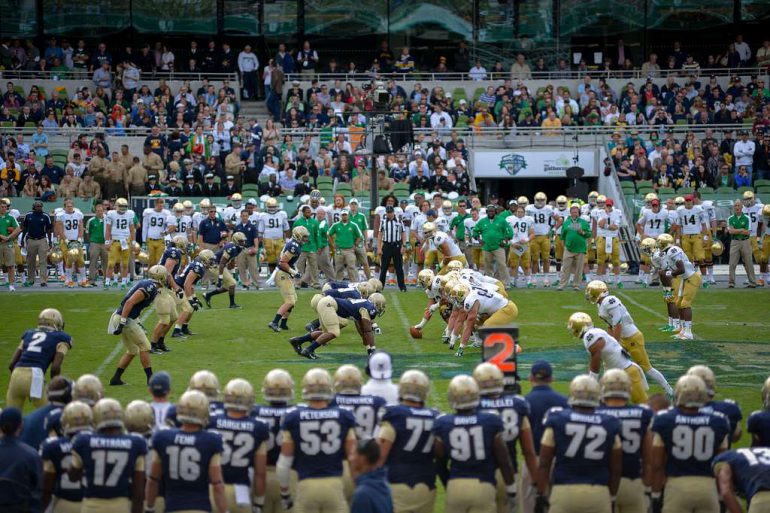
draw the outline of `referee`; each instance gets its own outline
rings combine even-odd
[[[399,289],[404,292],[407,290],[404,282],[403,265],[403,257],[402,253],[405,251],[406,235],[406,231],[401,220],[397,219],[395,215],[395,208],[391,205],[387,205],[385,218],[380,224],[377,243],[377,253],[380,258],[380,274],[379,278],[381,283],[385,284],[387,271],[391,261],[395,268]]]

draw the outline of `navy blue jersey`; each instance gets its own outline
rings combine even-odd
[[[358,439],[372,438],[376,427],[383,412],[386,402],[384,398],[378,396],[366,395],[351,395],[337,394],[335,398],[336,405],[353,413],[356,421],[356,435]]]
[[[759,410],[752,413],[747,420],[747,431],[752,434],[754,441],[752,445],[764,447],[770,447],[770,410]]]
[[[215,262],[220,265],[223,255],[227,255],[227,261],[234,260],[241,252],[244,248],[233,243],[228,242],[220,249],[215,253]]]
[[[79,433],[74,439],[72,446],[72,452],[77,454],[82,462],[84,481],[84,497],[108,499],[124,497],[129,499],[131,495],[131,483],[138,460],[147,454],[147,444],[144,438],[130,434],[106,435],[95,433]]]
[[[739,493],[745,496],[749,503],[754,495],[761,491],[770,491],[770,448],[764,447],[755,447],[728,451],[722,453],[716,456],[713,464],[715,471],[720,464],[729,464],[732,472],[734,486]]]
[[[254,455],[262,444],[268,440],[270,433],[266,424],[254,418],[247,417],[243,418],[232,418],[225,414],[216,416],[212,420],[209,429],[219,433],[222,437],[224,450],[221,460],[224,481],[228,484],[237,484],[250,485],[249,469],[253,469]]]
[[[267,425],[269,434],[267,442],[267,462],[268,466],[275,466],[280,454],[282,441],[280,435],[282,421],[285,415],[295,407],[291,406],[282,406],[264,405],[255,407],[252,412],[252,416],[263,422]]]
[[[178,286],[183,288],[187,278],[190,273],[194,273],[196,277],[193,282],[193,285],[197,284],[200,279],[206,274],[206,268],[203,263],[197,260],[193,260],[185,267],[181,274],[177,275],[175,279]]]
[[[608,486],[611,454],[621,430],[620,422],[614,417],[600,413],[578,413],[569,408],[565,409],[557,407],[548,412],[544,421],[545,430],[551,429],[553,433],[553,441],[555,449],[555,460],[552,479],[553,485],[566,484],[582,484]]]
[[[151,305],[159,291],[159,286],[154,280],[144,279],[146,280],[141,280],[134,284],[126,294],[121,302],[119,307],[116,311],[116,313],[121,314],[125,304],[134,293],[141,290],[144,294],[144,299],[135,305],[134,305],[127,317],[131,319],[137,319],[141,314],[143,310]]]
[[[327,284],[333,289],[338,289],[349,288],[351,282],[346,281],[342,280],[343,281],[328,281]]]
[[[225,414],[223,401],[215,400],[213,401],[209,401],[209,411],[210,423],[216,416]],[[181,423],[177,421],[176,405],[171,404],[167,410],[165,421],[167,425],[174,427],[181,427]]]
[[[643,442],[650,426],[653,414],[652,410],[644,406],[629,405],[620,407],[602,406],[595,411],[618,418],[621,424],[621,431],[620,435],[622,444],[623,454],[622,477],[633,479],[641,478],[642,468],[642,452]]]
[[[57,436],[63,436],[64,434],[62,430],[61,423],[61,416],[63,411],[63,407],[58,407],[51,410],[46,417],[44,421],[44,427],[45,431],[48,436],[52,436],[50,432],[55,432]]]
[[[37,367],[41,369],[45,372],[51,364],[57,351],[59,344],[66,344],[68,351],[72,346],[72,339],[69,334],[62,331],[52,331],[40,329],[30,329],[23,334],[21,341],[22,353],[17,365],[19,367]]]
[[[152,448],[160,459],[162,471],[162,480],[165,486],[165,495],[166,511],[192,510],[211,511],[209,495],[209,468],[212,458],[223,452],[223,439],[218,433],[202,430],[191,432],[184,432],[176,428],[157,431],[152,438]]]
[[[49,403],[33,411],[24,417],[24,420],[20,440],[34,449],[39,449],[42,443],[49,436],[46,427],[46,420],[49,414],[55,410],[61,411],[61,406]]]
[[[337,310],[337,315],[343,318],[356,320],[357,321],[362,319],[361,309],[366,310],[371,320],[375,319],[377,312],[375,306],[369,301],[365,299],[347,299],[335,298],[338,307]]]
[[[435,488],[436,473],[433,454],[434,436],[432,431],[439,412],[430,408],[418,408],[401,405],[394,405],[386,408],[381,421],[383,425],[390,424],[395,434],[395,439],[387,458],[388,480],[391,484],[401,483],[413,487],[420,483],[424,483],[431,489]]]
[[[669,477],[692,476],[711,476],[711,463],[721,447],[726,447],[730,432],[728,419],[720,413],[686,413],[674,407],[665,411],[660,412],[655,416],[651,427],[654,436],[659,437],[664,443],[667,455],[666,473]]]
[[[730,426],[730,434],[734,433],[738,427],[743,417],[740,408],[736,402],[727,398],[726,400],[711,401],[705,404],[701,409],[702,412],[707,413],[720,412],[728,419]],[[730,446],[732,443],[732,437],[730,437],[729,444]]]
[[[351,287],[344,288],[333,288],[329,289],[323,293],[324,295],[336,298],[349,299],[361,299],[362,297],[360,293],[357,288]]]
[[[525,396],[530,408],[530,420],[532,431],[534,448],[536,453],[539,453],[541,440],[543,431],[543,421],[547,412],[555,407],[568,408],[567,398],[563,395],[553,390],[547,385],[539,385],[533,387],[529,394]]]
[[[70,480],[67,471],[72,460],[71,449],[72,451],[72,440],[67,437],[52,437],[44,441],[41,447],[40,454],[44,464],[44,471],[51,472],[55,472],[57,477],[53,495],[61,499],[74,502],[80,502],[83,498],[83,491],[80,481],[74,481]]]
[[[476,479],[496,485],[495,473],[497,464],[494,454],[494,439],[496,435],[504,430],[503,421],[498,415],[489,413],[479,412],[470,415],[448,414],[437,418],[434,424],[433,432],[434,436],[442,440],[447,458],[451,463],[449,479],[462,478]]]
[[[288,264],[291,268],[295,265],[301,254],[301,246],[296,240],[292,238],[284,245],[281,255],[282,257],[285,255],[291,255],[288,261]]]
[[[285,415],[281,430],[289,434],[295,445],[294,466],[300,480],[309,478],[338,477],[342,475],[342,462],[346,458],[345,445],[350,433],[357,427],[352,413],[337,407],[331,406],[321,409],[316,409],[300,406]]]
[[[516,471],[517,467],[516,443],[519,437],[524,420],[529,418],[529,405],[523,397],[516,395],[509,394],[496,399],[486,398],[482,398],[479,407],[480,411],[499,415],[504,425],[503,437],[508,448],[511,460]]]
[[[162,265],[165,267],[166,262],[170,259],[176,262],[171,272],[170,271],[171,276],[176,276],[182,261],[182,254],[180,250],[174,246],[170,246],[163,253],[158,265]]]

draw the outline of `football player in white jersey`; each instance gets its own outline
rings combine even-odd
[[[165,208],[165,199],[161,198],[156,198],[154,202],[154,207],[145,209],[142,218],[142,239],[145,243],[149,256],[149,262],[153,265],[161,260],[165,248],[165,238],[167,234],[167,225],[168,219],[171,215],[169,211]]]
[[[591,317],[585,312],[574,312],[568,320],[568,329],[572,335],[582,341],[586,350],[589,354],[589,375],[598,380],[602,365],[606,369],[617,369],[624,370],[628,375],[631,381],[631,400],[638,405],[647,402],[647,392],[648,386],[645,378],[637,364],[633,363],[618,341],[604,330],[594,327]]]
[[[428,222],[427,213],[430,209],[430,204],[426,201],[425,200],[420,206],[420,212],[414,215],[410,228],[410,243],[414,250],[414,255],[418,273],[424,268],[425,255],[422,250],[423,240],[423,234],[422,230],[425,223]],[[376,218],[376,210],[375,212],[375,220]]]
[[[181,235],[191,243],[195,240],[193,236],[192,219],[187,213],[187,208],[181,203],[177,202],[172,208],[172,214],[168,217],[166,229],[168,230],[165,239],[167,244],[171,242],[176,235]]]
[[[657,197],[650,200],[650,207],[641,210],[639,219],[636,224],[636,239],[639,241],[649,238],[656,239],[659,234],[666,233],[668,226],[668,213],[661,209],[660,201]],[[647,286],[651,277],[651,254],[641,253],[641,258],[642,262],[640,267],[639,280],[643,286]]]
[[[199,203],[199,211],[192,214],[193,226],[194,231],[197,233],[199,228],[200,222],[205,219],[208,215],[208,210],[211,205],[211,201],[207,198],[203,198]]]
[[[426,251],[429,244],[442,256],[441,269],[438,273],[440,275],[446,274],[449,270],[448,263],[452,261],[457,261],[461,263],[464,268],[467,264],[466,258],[458,245],[447,232],[437,229],[437,225],[430,227],[431,223],[427,223],[423,226],[424,240],[425,238],[424,247]]]
[[[127,284],[127,276],[129,264],[129,257],[132,251],[136,229],[134,221],[135,213],[129,209],[128,201],[124,198],[118,198],[115,203],[115,210],[109,210],[105,216],[105,246],[109,248],[106,276],[104,284],[105,288],[110,286],[116,264],[120,265],[121,289],[125,289]]]
[[[552,217],[551,225],[554,230],[555,250],[555,256],[558,268],[557,271],[561,270],[561,264],[564,251],[564,246],[563,241],[560,236],[562,227],[560,222],[557,227],[554,219]],[[567,197],[563,195],[561,195],[556,198],[556,204],[555,215],[562,219],[562,223],[570,214],[569,201]]]
[[[458,212],[454,210],[451,200],[446,200],[442,202],[441,212],[439,217],[445,219],[447,226],[451,226],[451,224],[454,219],[458,214]]]
[[[428,302],[421,321],[410,329],[413,338],[422,338],[421,331],[431,318],[434,312],[440,307],[443,300],[442,295],[442,277],[434,274],[433,270],[425,269],[418,274],[417,281],[418,285],[424,290],[428,299]]]
[[[598,265],[597,274],[603,281],[607,282],[606,268],[607,263],[611,261],[613,268],[613,272],[614,284],[622,289],[623,285],[620,279],[620,252],[619,229],[624,223],[624,218],[621,209],[614,209],[614,204],[613,200],[609,198],[605,200],[605,205],[603,210],[598,210],[596,216],[596,236],[597,259]]]
[[[605,196],[599,195],[597,191],[592,191],[588,197],[589,202],[581,206],[581,217],[591,225],[592,229],[592,236],[587,242],[587,251],[584,264],[584,274],[589,282],[592,278],[592,270],[593,266],[596,262],[596,229],[594,221],[596,214],[599,210],[604,208]],[[598,205],[601,200],[601,207]]]
[[[468,250],[466,258],[467,258],[469,267],[475,270],[479,270],[480,266],[483,267],[483,259],[481,247],[481,242],[473,236],[472,232],[474,227],[480,218],[479,209],[474,207],[470,210],[471,216],[465,219],[463,222],[465,229],[465,237]]]
[[[85,271],[83,243],[84,227],[84,217],[81,211],[75,208],[73,199],[65,199],[62,210],[56,214],[56,231],[64,260],[64,267],[66,279],[66,285],[69,289],[74,287],[73,274],[73,268],[77,268],[78,276],[78,282],[81,287],[88,287]]]
[[[664,296],[667,302],[675,302],[680,330],[674,337],[679,339],[688,340],[693,340],[692,325],[692,305],[698,290],[701,286],[702,278],[699,271],[688,258],[682,249],[674,245],[672,236],[668,234],[661,234],[657,240],[657,244],[662,254],[662,259],[665,269],[660,272],[662,281],[664,285]]]
[[[701,267],[701,273],[704,279],[704,288],[706,283],[715,284],[716,282],[713,272],[713,259],[712,246],[717,235],[717,228],[716,211],[711,200],[701,201],[701,193],[697,191],[693,193],[695,204],[700,206],[703,211],[703,220],[708,231],[708,239],[704,251],[704,261]]]
[[[688,194],[684,197],[685,203],[683,206],[677,208],[677,222],[673,230],[679,242],[678,244],[682,249],[690,260],[697,266],[701,266],[705,260],[705,245],[710,244],[709,231],[706,225],[704,213],[702,207],[695,205],[693,194]]]
[[[270,274],[274,271],[277,265],[280,254],[283,248],[284,242],[290,235],[290,230],[287,213],[279,208],[279,204],[276,198],[268,198],[265,204],[265,211],[259,216],[258,233],[265,250],[265,261],[267,262]]]
[[[527,287],[533,287],[531,271],[530,244],[534,241],[536,237],[533,218],[529,215],[525,215],[525,208],[521,205],[516,205],[515,215],[509,216],[506,220],[512,228],[513,236],[509,249],[508,260],[508,264],[511,270],[511,285],[516,288],[516,282],[518,278],[518,270],[520,266],[523,270],[526,280]]]
[[[459,321],[463,324],[463,329],[459,347],[455,355],[462,358],[464,352],[464,348],[477,324],[486,327],[501,326],[509,324],[517,318],[518,314],[517,306],[509,299],[499,294],[483,288],[472,287],[462,281],[452,288],[450,293],[456,304],[462,305]],[[454,346],[454,339],[450,343],[450,350]]]
[[[240,221],[240,213],[244,208],[242,201],[242,195],[238,193],[234,193],[229,197],[230,204],[223,210],[222,219],[231,231]]]
[[[763,221],[762,216],[763,208],[763,204],[757,199],[752,191],[745,191],[742,196],[743,210],[744,214],[748,216],[750,223],[749,230],[751,234],[750,239],[754,261],[760,265],[760,276],[762,280],[761,286],[764,286],[764,277],[767,273],[767,267],[768,260],[765,256],[763,250],[760,246],[760,241],[762,241],[762,229]]]
[[[526,214],[532,218],[534,222],[535,237],[530,246],[532,265],[533,269],[537,276],[543,276],[543,284],[546,288],[550,286],[549,272],[550,272],[550,257],[551,245],[549,233],[550,233],[552,220],[557,228],[561,225],[562,219],[555,213],[553,208],[547,204],[547,196],[541,192],[535,194],[534,205],[529,205],[525,210]]]
[[[635,324],[633,319],[625,306],[619,298],[610,294],[606,283],[599,280],[593,280],[586,286],[585,297],[590,302],[596,304],[599,317],[608,324],[608,333],[619,342],[623,348],[648,376],[655,380],[665,391],[669,396],[673,396],[673,390],[663,375],[651,365],[645,346],[644,336]]]
[[[346,209],[344,196],[341,194],[335,194],[333,198],[333,204],[331,208],[326,208],[327,221],[327,225],[330,226],[340,221],[341,217],[342,211]]]

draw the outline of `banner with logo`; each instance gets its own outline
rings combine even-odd
[[[499,179],[512,178],[566,178],[566,170],[571,167],[578,166],[584,169],[586,178],[598,176],[595,150],[579,150],[576,155],[574,150],[523,150],[493,151],[475,150],[473,156],[473,170],[475,178],[495,178]]]

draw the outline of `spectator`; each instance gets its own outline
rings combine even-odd
[[[754,142],[748,139],[748,131],[742,130],[739,134],[741,139],[735,143],[732,149],[736,167],[741,166],[745,167],[750,179],[753,171],[753,162],[756,146]]]
[[[101,87],[108,96],[112,87],[112,74],[110,70],[110,62],[106,59],[101,61],[100,65],[93,73],[92,80],[97,88]]]
[[[160,56],[159,69],[169,73],[174,71],[175,59],[175,55],[168,46],[162,44],[162,50]]]
[[[641,68],[642,74],[644,77],[651,78],[658,78],[660,75],[660,67],[657,62],[658,57],[656,53],[651,53],[648,58],[648,61],[643,64]]]
[[[511,67],[511,79],[527,80],[531,79],[531,71],[529,65],[525,61],[525,57],[522,53],[518,53],[515,61]]]
[[[740,66],[747,66],[751,58],[751,51],[749,45],[743,40],[743,36],[741,34],[737,34],[733,45],[735,49],[739,56],[740,62]]]
[[[752,177],[748,170],[747,166],[743,165],[739,165],[738,170],[735,174],[734,179],[734,188],[738,189],[742,187],[751,187],[752,183]]]
[[[260,195],[266,194],[272,197],[276,197],[281,195],[282,191],[281,187],[277,181],[278,176],[276,172],[268,175],[268,181],[260,183],[259,187],[259,191]]]
[[[318,65],[319,59],[318,53],[311,48],[310,41],[304,41],[302,50],[297,53],[297,61],[301,73],[306,74],[310,74],[315,73]]]
[[[410,55],[408,47],[403,47],[401,53],[399,57],[395,63],[395,71],[399,73],[410,73],[415,70],[415,62],[414,58]]]
[[[0,431],[3,435],[0,439],[0,458],[4,463],[0,472],[0,479],[7,484],[3,487],[4,492],[0,497],[0,510],[12,512],[33,512],[40,511],[41,505],[40,492],[43,482],[42,462],[36,450],[26,445],[19,439],[23,424],[21,411],[14,407],[9,407],[0,412]]]
[[[357,476],[355,480],[355,491],[352,497],[350,508],[351,513],[389,513],[393,511],[393,505],[390,488],[387,477],[387,469],[377,465],[380,457],[380,448],[376,440],[370,438],[359,441],[350,462],[351,471]]]
[[[244,91],[244,99],[256,100],[258,88],[257,77],[257,71],[259,67],[259,61],[257,57],[252,51],[251,46],[247,44],[238,56],[238,68],[240,72]]]
[[[284,43],[280,43],[278,47],[278,52],[275,58],[276,66],[281,69],[284,74],[290,74],[295,73],[295,65],[294,60],[291,54],[286,51],[286,46]]]
[[[125,98],[132,99],[134,94],[137,92],[141,76],[141,70],[131,60],[127,60],[124,64],[122,79]]]
[[[761,68],[766,68],[770,66],[770,40],[765,39],[762,46],[758,51],[757,49],[756,58],[757,66]]]

